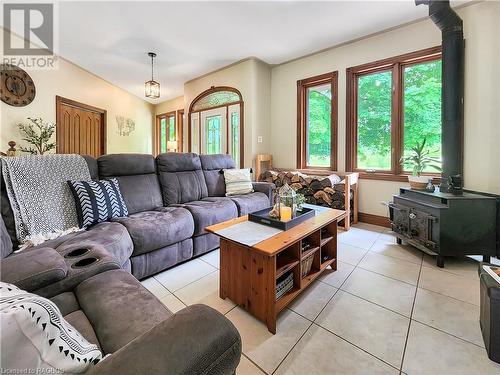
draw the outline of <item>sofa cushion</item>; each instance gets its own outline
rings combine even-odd
[[[161,207],[154,211],[148,211],[136,213],[127,217],[112,219],[126,227],[132,239],[134,246],[133,255],[137,255],[161,248],[183,240],[189,238],[193,235],[194,227],[193,219],[188,210],[177,207]]]
[[[12,253],[13,251],[13,245],[7,229],[4,222],[3,218],[0,214],[0,256],[2,259],[6,257]]]
[[[105,155],[98,158],[99,174],[101,179],[117,178],[123,198],[130,214],[143,211],[153,210],[164,205],[163,204],[160,187],[156,170],[154,158],[152,155],[138,154],[114,154],[110,155]]]
[[[137,337],[153,328],[159,323],[169,318],[172,314],[153,294],[143,287],[135,277],[123,270],[113,270],[98,274],[80,283],[75,290],[75,294],[82,309],[93,328],[103,351],[106,354],[115,352]]]
[[[247,215],[247,214],[270,207],[270,203],[269,198],[266,194],[259,192],[255,192],[247,194],[230,196],[230,198],[236,205],[238,209],[239,216]]]
[[[70,313],[63,318],[70,324],[90,343],[97,345],[101,349],[96,335],[91,324],[85,315],[82,310],[77,310]]]
[[[195,201],[184,204],[183,207],[189,210],[194,220],[194,237],[205,233],[205,227],[237,217],[238,213],[236,205],[228,198],[220,198],[211,199],[213,198],[206,198],[200,201]]]
[[[220,155],[200,155],[201,163],[208,191],[208,196],[225,196],[226,192],[226,186],[224,176],[221,170],[235,168],[235,163],[231,156],[222,154]]]
[[[164,204],[166,205],[188,203],[186,202],[196,201],[208,196],[207,185],[206,187],[205,178],[201,169],[201,162],[199,156],[193,153],[166,153],[157,156],[157,162],[158,172]]]

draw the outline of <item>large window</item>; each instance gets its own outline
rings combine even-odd
[[[435,158],[441,158],[441,47],[429,49],[347,69],[347,122],[346,143],[347,149],[346,170],[362,172],[360,177],[395,180],[404,180],[412,168],[398,163],[401,157],[407,155],[411,148],[425,139],[427,148]],[[430,168],[424,171],[430,175],[436,172]]]
[[[297,82],[297,109],[298,113],[297,118],[297,167],[303,169],[336,169],[337,137],[337,72],[334,72],[301,80]]]

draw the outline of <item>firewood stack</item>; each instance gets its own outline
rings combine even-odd
[[[337,209],[345,209],[344,205],[345,198],[344,193],[345,185],[337,175],[323,176],[311,176],[295,172],[295,173],[283,171],[265,171],[260,176],[259,181],[274,183],[277,187],[281,187],[286,183],[298,193],[304,195],[306,203],[319,205]],[[353,204],[353,198],[351,198],[351,208]]]

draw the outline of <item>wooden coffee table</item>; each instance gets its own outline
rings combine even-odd
[[[220,297],[224,299],[228,298],[266,324],[270,332],[276,333],[276,322],[278,314],[288,305],[330,265],[333,270],[337,270],[337,223],[345,217],[346,211],[328,209],[317,213],[314,217],[289,230],[278,233],[269,238],[250,246],[240,242],[234,236],[228,238],[217,232],[236,224],[248,221],[248,217],[244,216],[211,226],[206,228],[207,231],[220,236]],[[293,272],[293,288],[280,298],[276,300],[276,280],[288,272]],[[302,277],[302,262],[312,256],[313,258],[311,271]],[[311,246],[308,250],[302,252],[302,243],[305,239]]]

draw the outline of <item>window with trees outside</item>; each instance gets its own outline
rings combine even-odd
[[[333,72],[297,81],[297,167],[301,169],[324,169],[335,170],[337,166],[337,95],[338,92],[337,72]]]
[[[364,178],[396,180],[404,180],[411,171],[410,166],[400,165],[399,160],[409,152],[411,148],[425,139],[427,149],[433,157],[441,160],[441,46],[347,69],[347,121],[346,144],[347,150],[346,167],[348,171],[359,171]],[[434,169],[423,170],[431,176],[436,174]]]

